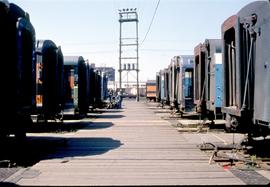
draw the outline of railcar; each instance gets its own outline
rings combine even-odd
[[[2,100],[1,105],[3,109],[1,113],[1,119],[0,136],[7,136],[11,134],[15,134],[15,137],[20,139],[25,137],[26,133],[26,128],[28,124],[32,123],[31,114],[35,106],[35,61],[33,60],[35,48],[35,31],[30,21],[29,16],[25,11],[15,4],[1,1],[0,4],[0,23],[1,27],[0,32],[0,58],[2,71],[7,71],[8,73],[1,73],[0,77],[2,81],[2,88],[5,88],[1,92],[1,96]]]
[[[160,71],[160,98],[162,106],[167,105],[168,105],[170,101],[169,94],[169,73],[168,69],[164,69]]]
[[[224,92],[222,112],[223,112],[226,120],[226,127],[230,130],[237,130],[247,132],[252,135],[260,135],[269,133],[270,121],[270,99],[269,95],[270,91],[270,67],[269,63],[270,55],[270,1],[256,1],[245,6],[236,14],[227,19],[222,25],[223,68],[224,86]]]
[[[95,69],[94,72],[95,72],[94,85],[94,104],[95,108],[103,108],[103,107],[108,96],[108,91],[107,87],[108,83],[108,79],[105,72],[103,72],[100,70]]]
[[[156,101],[156,93],[157,87],[156,80],[148,80],[146,83],[146,99],[150,101]]]
[[[95,74],[94,75],[94,104],[95,108],[99,108],[101,104],[101,75],[99,70],[94,70]]]
[[[36,47],[36,80],[37,88],[36,101],[37,107],[38,121],[43,120],[47,123],[47,120],[58,120],[62,121],[63,117],[62,113],[63,111],[63,57],[60,46],[59,49],[52,40],[38,40]]]
[[[156,102],[160,102],[161,100],[161,81],[160,72],[156,72]]]
[[[194,49],[194,56],[195,60],[194,65],[194,100],[195,108],[196,112],[201,113],[201,115],[205,117],[206,115],[206,96],[205,91],[206,81],[205,76],[206,78],[205,71],[206,67],[205,56],[205,49],[203,44],[199,43]]]
[[[175,56],[173,59],[175,73],[174,73],[176,78],[174,79],[175,83],[175,89],[174,87],[175,93],[175,106],[177,110],[181,114],[192,111],[194,108],[193,84],[193,78],[194,72],[193,74],[194,62],[194,56],[192,55],[182,55],[180,56]]]
[[[100,87],[101,91],[101,95],[102,107],[104,102],[107,98],[108,96],[108,88],[107,90],[108,84],[108,78],[106,73],[101,71],[100,73],[101,75],[101,89]]]
[[[96,82],[96,72],[95,72],[93,67],[89,64],[88,65],[88,78],[89,88],[88,95],[89,107],[92,111],[95,107],[96,109],[95,100],[96,85],[95,80]]]
[[[89,104],[87,100],[88,95],[87,94],[87,87],[88,89],[87,82],[87,68],[85,61],[82,56],[64,56],[64,94],[65,102],[64,100],[65,109],[68,110],[66,109],[72,110],[75,115],[86,115],[89,109]]]
[[[207,118],[211,120],[216,119],[217,115],[221,115],[222,99],[223,87],[222,89],[223,84],[222,67],[222,60],[221,39],[206,39],[204,43],[198,44],[194,49],[195,60],[194,69],[194,98],[195,96],[194,102],[196,111],[201,114],[203,118]]]
[[[176,99],[176,86],[177,78],[176,78],[177,76],[175,63],[175,59],[173,59],[175,58],[171,59],[171,62],[168,67],[168,92],[169,98],[170,108],[173,110],[177,108]]]
[[[216,119],[218,115],[221,116],[222,99],[223,95],[223,78],[222,69],[223,71],[222,60],[221,39],[206,39],[203,45],[204,45],[205,51],[205,59],[206,63],[205,70],[205,82],[206,80],[205,87],[205,93],[207,119],[213,120]]]

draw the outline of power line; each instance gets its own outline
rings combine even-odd
[[[146,34],[143,40],[140,45],[141,47],[142,45],[146,39],[147,36],[149,32],[153,22],[158,8],[160,1],[161,0],[158,0],[158,2],[153,15],[152,19],[147,32],[146,33]]]

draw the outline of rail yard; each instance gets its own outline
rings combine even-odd
[[[221,39],[207,38],[193,47],[193,54],[177,54],[171,57],[167,67],[156,72],[154,80],[148,80],[145,85],[140,85],[139,80],[138,16],[136,8],[119,9],[120,36],[119,53],[119,86],[115,81],[115,70],[111,67],[98,67],[82,56],[66,52],[51,39],[36,39],[35,27],[30,20],[30,15],[19,6],[6,0],[0,0],[0,53],[1,69],[9,74],[0,73],[2,82],[0,124],[0,185],[19,186],[111,186],[221,185],[270,185],[270,179],[270,97],[270,73],[269,69],[270,51],[270,1],[255,1],[248,4],[226,19],[221,24]],[[136,22],[136,39],[122,37],[122,23]],[[136,82],[122,82],[122,72],[127,71],[126,80],[130,71],[136,71]],[[124,56],[124,47],[136,46],[136,56]],[[113,78],[113,87],[109,87],[110,78]],[[129,63],[120,64],[129,59]],[[158,0],[155,16],[160,0]]]
[[[249,155],[247,150],[243,144],[241,150],[237,148],[245,138],[243,134],[235,133],[227,133],[220,128],[216,128],[205,125],[206,131],[199,130],[199,125],[191,127],[179,125],[179,118],[164,109],[158,107],[157,103],[138,102],[126,99],[123,103],[123,109],[103,109],[98,112],[89,114],[88,118],[73,120],[65,120],[61,127],[56,128],[40,126],[36,127],[36,131],[27,134],[27,140],[23,143],[28,147],[24,150],[6,149],[10,154],[5,157],[6,162],[10,161],[13,166],[5,169],[7,175],[1,175],[3,184],[11,184],[33,186],[65,185],[71,186],[121,185],[231,185],[258,184],[262,185],[269,184],[269,171],[266,166],[268,161],[258,156],[252,160],[253,155]],[[225,153],[222,158],[219,153],[213,157],[214,150],[210,147],[201,150],[201,145],[211,143],[228,149],[219,149]],[[231,145],[236,147],[229,149]]]

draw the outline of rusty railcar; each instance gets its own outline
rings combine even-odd
[[[227,128],[231,130],[240,130],[255,135],[258,133],[260,135],[269,133],[270,115],[270,101],[269,97],[270,89],[269,83],[270,79],[269,63],[270,55],[270,3],[267,1],[256,1],[245,6],[236,14],[227,19],[222,25],[223,53],[224,75],[224,101],[222,111],[225,115]]]

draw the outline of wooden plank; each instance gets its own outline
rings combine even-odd
[[[219,166],[215,164],[211,165],[208,164],[209,157],[198,149],[197,145],[209,136],[213,139],[217,139],[227,141],[225,137],[218,138],[208,134],[206,137],[202,136],[181,134],[166,121],[163,120],[143,103],[128,100],[124,102],[124,110],[111,112],[109,111],[98,115],[94,122],[83,120],[87,125],[85,128],[75,133],[71,133],[53,136],[55,137],[64,138],[65,143],[56,147],[54,152],[44,157],[44,159],[35,165],[28,171],[32,176],[26,172],[19,177],[17,184],[22,185],[46,185],[76,186],[107,185],[204,185],[227,185],[244,184],[241,180],[237,178],[230,172],[224,170]],[[30,134],[33,136],[40,137],[40,135]]]

